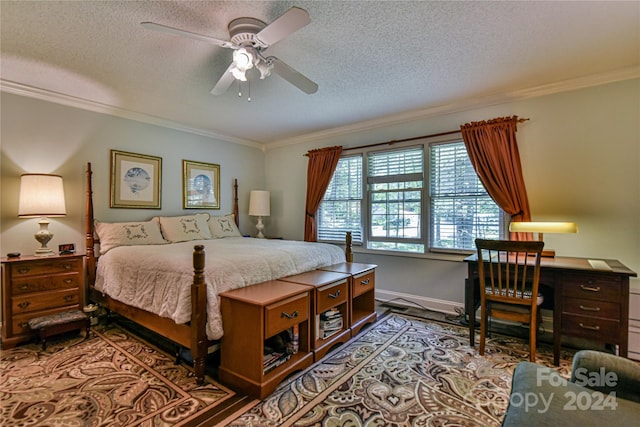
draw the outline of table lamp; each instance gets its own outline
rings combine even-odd
[[[23,174],[21,177],[18,214],[20,218],[42,217],[39,222],[40,230],[33,236],[42,246],[34,252],[36,256],[51,256],[56,254],[51,249],[47,247],[47,243],[52,239],[53,235],[48,229],[49,223],[47,217],[60,217],[66,215],[65,201],[62,177],[58,175],[44,174]]]
[[[577,233],[578,229],[577,224],[570,222],[511,222],[509,226],[509,232],[526,232],[537,233],[539,241],[543,241],[544,233]],[[542,257],[555,257],[555,250],[545,249],[542,253]]]
[[[254,216],[258,216],[258,220],[256,227],[258,231],[257,238],[263,238],[265,237],[263,233],[264,225],[262,222],[262,216],[270,216],[270,195],[269,191],[258,190],[254,190],[250,192],[249,215]]]

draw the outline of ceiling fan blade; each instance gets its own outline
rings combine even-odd
[[[215,38],[167,26],[151,22],[142,22],[141,25],[149,29],[186,37],[197,40],[202,41],[226,48],[238,49],[236,48],[240,47],[236,45],[229,41],[220,40]]]
[[[292,7],[286,12],[255,35],[255,37],[263,47],[267,47],[281,40],[290,34],[309,24],[311,21],[308,13],[306,10],[296,7]]]
[[[211,91],[211,95],[220,95],[224,93],[231,85],[234,82],[235,78],[230,71],[234,67],[233,61],[222,75]]]
[[[318,91],[318,85],[299,72],[277,58],[273,57],[269,57],[268,59],[273,65],[273,71],[292,84],[307,94],[312,94]]]

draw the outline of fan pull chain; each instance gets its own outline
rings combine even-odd
[[[250,82],[251,81],[247,80],[247,84],[248,102],[251,102],[250,86]],[[241,82],[240,80],[236,80],[238,81],[238,97],[242,97]]]

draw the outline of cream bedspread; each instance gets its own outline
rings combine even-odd
[[[190,289],[193,279],[192,253],[194,245],[204,244],[206,254],[205,271],[207,290],[207,335],[209,339],[219,339],[224,335],[218,294],[225,291],[304,272],[345,261],[345,255],[340,247],[329,244],[282,240],[272,240],[238,237],[228,237],[223,239],[201,240],[162,245],[121,246],[110,250],[99,258],[95,289],[121,302],[170,318],[177,323],[189,322],[191,314]]]

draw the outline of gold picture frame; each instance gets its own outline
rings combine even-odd
[[[220,209],[220,165],[208,163],[187,160],[183,160],[183,209]]]
[[[162,157],[139,154],[116,150],[111,150],[110,208],[119,208],[161,209],[161,202]]]

